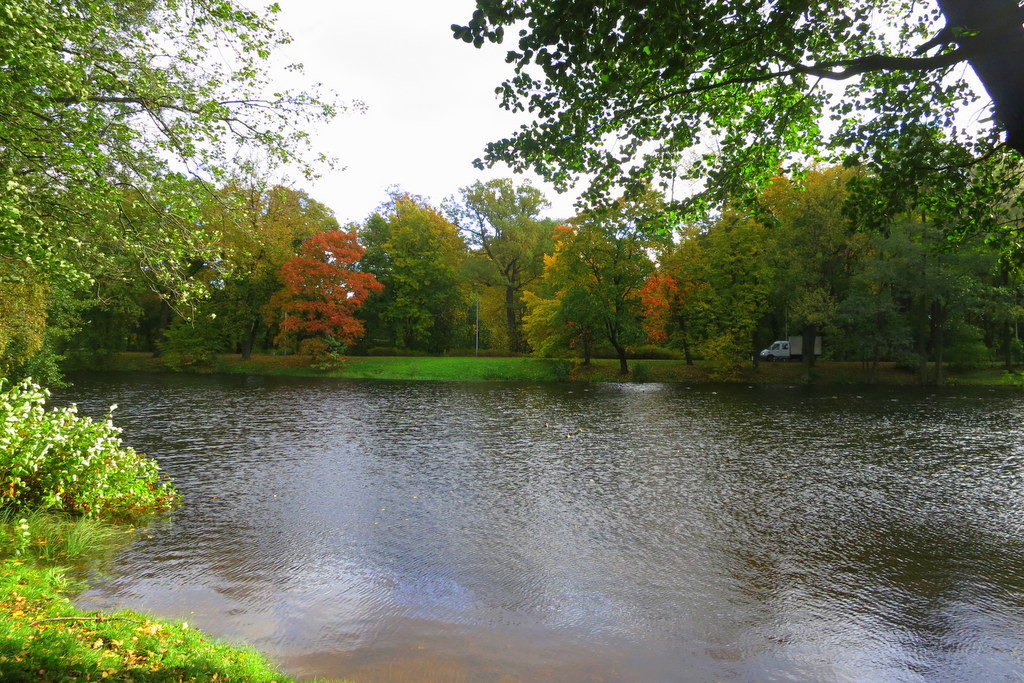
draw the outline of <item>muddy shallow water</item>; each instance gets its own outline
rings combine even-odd
[[[503,383],[425,383],[90,374],[56,397],[97,415],[113,402],[127,442],[155,457],[186,497],[186,504],[150,527],[78,601],[85,608],[126,606],[187,620],[219,636],[252,643],[296,676],[349,677],[358,681],[617,680],[986,680],[1014,678],[1024,668],[1024,395],[1011,392],[882,390]]]

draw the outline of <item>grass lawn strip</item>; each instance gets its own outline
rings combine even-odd
[[[619,375],[617,360],[595,358],[589,367],[573,360],[525,357],[350,356],[332,369],[318,369],[308,356],[255,356],[245,362],[236,354],[221,354],[211,364],[188,368],[187,372],[202,374],[227,374],[348,378],[357,379],[460,381],[521,381],[661,382],[699,384],[735,383],[740,384],[807,384],[801,363],[761,363],[758,368],[746,368],[735,377],[724,379],[716,375],[711,367],[702,362],[687,366],[683,361],[639,359],[630,361],[631,375]],[[910,386],[921,385],[918,375],[889,362],[881,363],[873,377],[864,362],[820,361],[813,370],[811,384],[830,385],[863,385],[868,384]],[[1024,372],[1006,370],[997,364],[970,370],[947,369],[946,385],[1024,387]],[[120,371],[172,372],[161,360],[141,351],[112,354],[98,369]]]

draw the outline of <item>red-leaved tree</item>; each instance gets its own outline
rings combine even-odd
[[[670,275],[656,272],[648,276],[640,293],[641,302],[644,314],[644,328],[648,338],[653,344],[664,344],[670,339],[666,329],[670,323],[672,298],[678,293],[679,288],[675,279]]]
[[[648,339],[655,344],[665,344],[671,340],[682,345],[687,365],[693,365],[691,349],[691,320],[701,305],[701,298],[709,290],[706,283],[684,277],[679,251],[669,257],[670,264],[681,274],[679,278],[662,271],[651,274],[647,279],[640,293],[641,302],[644,314],[644,326]]]
[[[363,323],[354,316],[370,294],[380,291],[384,288],[371,273],[358,271],[355,267],[366,251],[358,244],[355,232],[330,231],[313,235],[304,242],[299,254],[286,261],[280,272],[284,288],[274,295],[267,313],[280,317],[280,331],[274,342],[281,344],[318,338],[330,338],[344,345],[350,345],[359,340],[365,332]]]

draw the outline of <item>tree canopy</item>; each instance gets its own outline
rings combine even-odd
[[[543,273],[543,255],[550,247],[553,222],[539,218],[539,211],[549,205],[542,193],[527,182],[516,186],[510,178],[475,183],[460,190],[461,202],[451,199],[447,207],[449,216],[462,231],[471,245],[478,248],[490,266],[478,273],[478,278],[484,285],[503,287],[506,330],[510,352],[524,352],[529,350],[521,328],[524,310],[522,291]]]
[[[603,210],[586,213],[573,219],[570,225],[556,227],[554,253],[546,259],[544,279],[539,285],[553,296],[550,300],[535,296],[529,298],[533,309],[530,335],[537,339],[538,327],[553,331],[561,327],[560,337],[574,346],[578,343],[584,346],[585,359],[589,361],[589,344],[597,337],[603,338],[613,349],[619,361],[621,374],[628,374],[627,346],[642,340],[641,293],[645,280],[655,267],[648,252],[665,244],[668,238],[661,237],[646,224],[657,211],[657,199],[649,196],[638,202],[620,202]]]
[[[11,0],[0,7],[0,310],[24,310],[26,325],[0,324],[0,372],[34,363],[39,378],[42,358],[53,358],[55,339],[75,328],[81,309],[109,304],[108,294],[144,286],[169,305],[201,298],[208,289],[202,274],[229,264],[216,233],[225,226],[210,207],[228,197],[217,189],[246,160],[270,168],[283,163],[311,175],[320,156],[311,150],[303,125],[334,115],[336,106],[316,93],[274,87],[270,58],[273,50],[291,39],[275,27],[276,3],[257,13],[232,0]],[[232,213],[225,202],[220,219],[236,220],[242,213]]]
[[[368,218],[358,235],[367,248],[362,264],[364,271],[373,274],[384,287],[383,292],[367,301],[366,310],[368,337],[378,342],[393,343],[397,348],[439,352],[466,343],[459,331],[464,321],[467,303],[467,287],[461,276],[461,266],[466,256],[466,245],[456,226],[421,197],[395,190],[379,212]]]
[[[365,331],[362,322],[355,317],[355,313],[372,293],[381,291],[383,287],[371,273],[358,271],[357,265],[365,250],[358,244],[355,232],[332,231],[315,234],[304,242],[298,254],[290,259],[282,266],[281,277],[284,287],[275,297],[272,305],[283,313],[279,337],[280,342],[319,336],[324,336],[346,347],[361,339]]]
[[[593,173],[588,199],[607,202],[622,186],[638,194],[659,178],[667,187],[680,177],[703,181],[696,207],[755,192],[782,168],[830,148],[850,163],[862,163],[887,180],[868,188],[887,203],[887,215],[923,199],[948,214],[945,222],[955,229],[1006,227],[993,210],[1001,193],[1018,198],[1019,177],[1013,173],[1024,149],[1024,12],[1015,0],[937,0],[933,2],[862,0],[713,0],[706,2],[603,0],[480,0],[469,23],[452,27],[455,37],[477,45],[504,41],[506,28],[519,33],[506,57],[516,72],[496,89],[506,109],[531,112],[537,119],[504,139],[489,144],[481,163],[507,162],[518,171],[532,168],[562,189]],[[971,87],[965,65],[971,65],[994,102],[989,118],[981,94]]]
[[[127,188],[159,209],[176,203],[181,210],[183,185],[158,182],[173,170],[214,178],[233,158],[255,148],[277,162],[300,159],[305,135],[295,124],[334,114],[334,106],[306,92],[275,91],[269,84],[267,61],[272,50],[289,39],[271,23],[278,6],[272,4],[265,15],[246,10],[230,0],[122,0],[114,3],[97,0],[18,0],[4,4],[0,17],[0,225],[0,257],[80,278],[94,270],[85,257],[101,257],[88,244],[110,238],[128,247],[138,243],[128,217],[119,208]],[[164,253],[172,258],[175,249],[169,243]]]

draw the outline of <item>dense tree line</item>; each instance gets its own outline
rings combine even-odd
[[[214,228],[216,237],[184,262],[180,280],[204,289],[206,296],[182,301],[179,288],[162,288],[145,273],[97,282],[103,299],[80,312],[83,325],[67,344],[79,358],[125,350],[143,350],[166,356],[173,365],[207,364],[217,353],[236,352],[248,359],[254,349],[275,353],[441,353],[474,349],[478,324],[484,349],[526,353],[522,329],[524,287],[540,276],[553,223],[537,216],[545,200],[531,185],[498,180],[463,189],[462,200],[450,199],[443,210],[414,195],[396,190],[365,222],[341,227],[327,208],[301,191],[281,186],[263,187],[251,178],[231,182],[211,194],[202,211],[204,222]],[[473,221],[462,230],[454,221]]]
[[[860,173],[851,169],[833,168],[811,171],[802,181],[777,177],[747,210],[732,209],[705,226],[691,227],[661,256],[657,275],[649,281],[644,304],[651,337],[693,351],[731,373],[772,340],[801,335],[806,347],[819,334],[825,339],[825,358],[864,361],[873,371],[881,360],[896,361],[919,372],[923,382],[942,382],[944,365],[976,366],[999,359],[1007,366],[1020,361],[1021,349],[1017,326],[1024,294],[1019,263],[981,235],[952,244],[925,213],[895,218],[887,231],[861,231],[846,213],[851,185]],[[804,363],[814,364],[814,354],[803,354]]]
[[[1021,350],[1017,324],[1024,311],[1020,265],[1002,249],[979,237],[952,243],[925,213],[895,218],[887,231],[862,230],[849,210],[851,194],[867,174],[862,168],[816,168],[800,178],[777,176],[753,202],[737,202],[713,218],[666,227],[666,205],[657,192],[583,212],[560,225],[539,217],[545,199],[534,187],[506,179],[475,183],[436,207],[421,197],[397,190],[364,222],[341,227],[325,206],[296,189],[235,180],[211,195],[203,220],[218,227],[212,258],[187,260],[177,278],[201,284],[208,296],[183,304],[177,289],[161,289],[146,275],[99,282],[103,303],[80,311],[85,324],[68,344],[91,354],[136,349],[167,355],[169,363],[183,366],[209,364],[218,353],[330,354],[460,354],[483,353],[578,357],[584,365],[596,356],[616,358],[625,375],[631,357],[658,357],[710,363],[719,375],[733,375],[757,362],[757,352],[775,340],[801,335],[807,345],[822,337],[825,359],[861,361],[872,374],[881,361],[894,361],[919,373],[922,382],[942,382],[945,367],[1020,362]],[[809,367],[815,354],[803,354]]]

